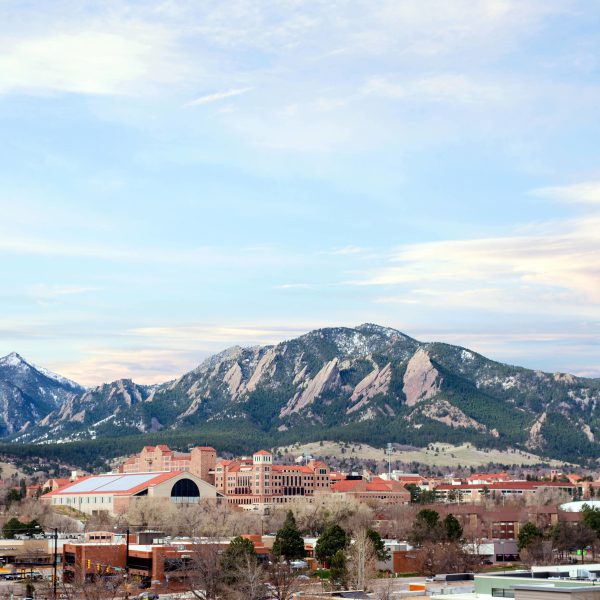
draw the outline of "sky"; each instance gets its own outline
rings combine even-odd
[[[52,1],[0,0],[0,356],[16,350],[29,360],[90,386],[126,376],[140,383],[161,382],[184,373],[212,353],[230,346],[274,343],[320,327],[376,322],[425,341],[443,341],[468,347],[494,359],[538,369],[600,377],[600,6],[599,0],[227,0]]]

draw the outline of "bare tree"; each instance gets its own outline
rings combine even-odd
[[[378,586],[374,593],[377,600],[392,600],[393,596],[393,579],[389,578],[379,582]]]
[[[526,499],[526,503],[528,506],[559,505],[570,501],[573,498],[564,490],[548,487],[541,487],[536,492],[529,495]]]
[[[456,542],[449,542],[435,543],[430,541],[423,544],[419,550],[416,559],[419,572],[425,575],[434,575],[438,573],[445,573],[462,572],[469,569],[471,565],[471,558],[465,553],[460,544]]]
[[[376,552],[372,541],[367,534],[367,527],[355,533],[354,541],[351,546],[349,552],[349,557],[351,578],[351,582],[355,587],[355,589],[366,591],[368,580],[371,579],[376,571]]]
[[[171,521],[164,530],[175,535],[200,536],[212,538],[223,537],[233,537],[245,533],[261,533],[260,515],[240,510],[227,504],[218,504],[212,500],[202,500],[197,504],[181,507],[175,512]]]
[[[228,586],[227,596],[235,600],[259,600],[265,597],[267,591],[265,570],[254,557],[246,555],[240,563],[236,566],[235,583]]]
[[[527,547],[520,550],[519,554],[522,561],[528,566],[544,564],[550,564],[553,560],[552,542],[541,537],[532,541]]]
[[[58,582],[57,587],[58,596],[65,600],[113,600],[117,598],[123,598],[126,592],[126,584],[122,575],[114,574],[100,574],[86,578],[84,581],[78,580],[68,583],[61,581]],[[36,590],[36,596],[38,599],[43,598],[53,598],[53,582],[44,581]]]
[[[178,509],[167,498],[157,498],[146,496],[145,497],[135,498],[130,504],[124,519],[132,526],[157,527],[161,529],[171,525],[176,518]]]
[[[289,563],[283,559],[272,561],[267,570],[267,578],[273,597],[279,600],[289,600],[297,592],[299,587],[297,575],[291,567]]]
[[[194,596],[202,600],[214,600],[219,597],[224,588],[221,565],[221,548],[217,541],[197,542],[183,555],[172,559],[168,559],[166,564],[169,568],[166,572],[168,579],[178,579],[184,581]]]
[[[402,540],[406,540],[410,532],[417,513],[423,507],[412,504],[408,505],[390,505],[381,509],[385,520],[381,530],[381,534],[387,537],[391,537]]]
[[[115,526],[115,519],[106,511],[100,511],[99,514],[92,515],[85,525],[86,531],[112,531]]]
[[[355,499],[343,497],[339,494],[329,493],[318,493],[308,502],[306,497],[297,499],[282,506],[274,508],[267,521],[268,528],[272,531],[279,529],[283,523],[288,510],[292,511],[301,532],[313,535],[318,535],[324,531],[329,524],[336,523],[345,529],[352,529],[351,519],[355,518],[357,528],[366,519],[372,519],[373,511],[369,506]]]

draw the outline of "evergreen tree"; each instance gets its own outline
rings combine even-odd
[[[432,509],[423,509],[417,513],[416,520],[421,522],[431,529],[437,526],[439,522],[439,513]]]
[[[15,517],[13,517],[4,524],[2,528],[2,532],[5,539],[13,539],[17,535],[32,535],[44,532],[41,526],[36,519],[28,522],[22,522]]]
[[[347,566],[347,561],[345,553],[343,549],[339,549],[331,556],[330,563],[330,580],[335,587],[342,588],[347,588],[348,573]]]
[[[367,529],[367,535],[370,540],[372,544],[378,561],[385,561],[389,560],[390,556],[389,552],[386,548],[384,543],[381,537],[378,532],[372,529]]]
[[[582,521],[592,529],[595,531],[597,537],[600,538],[600,508],[596,507],[592,507],[586,504],[584,504],[582,512]]]
[[[462,537],[463,533],[463,529],[458,520],[453,514],[449,513],[443,520],[443,526],[445,530],[446,537],[448,541],[455,542],[459,541]]]
[[[5,503],[8,507],[9,506],[14,502],[18,502],[21,500],[21,496],[19,492],[16,489],[12,488],[8,490],[8,491],[5,498]]]
[[[251,540],[238,536],[233,539],[225,551],[221,559],[221,567],[223,571],[223,581],[229,585],[233,585],[237,582],[240,572],[250,564],[254,563],[257,559],[254,545]]]
[[[304,540],[299,532],[292,510],[287,513],[286,519],[282,527],[277,531],[276,538],[273,545],[273,555],[282,557],[287,561],[304,558],[306,553],[305,549]]]
[[[443,526],[439,519],[439,515],[436,510],[428,509],[422,509],[416,516],[413,526],[408,536],[408,541],[414,546],[420,547],[427,542],[436,542],[443,538],[445,533]]]
[[[517,544],[519,551],[526,549],[542,539],[543,535],[542,531],[532,522],[526,522],[520,530],[518,536],[518,544]]]
[[[337,524],[333,524],[328,527],[325,530],[318,540],[315,546],[315,555],[319,562],[330,564],[333,556],[339,551],[344,551],[348,543],[347,533]]]

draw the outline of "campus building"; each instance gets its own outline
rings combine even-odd
[[[214,486],[188,471],[172,471],[159,473],[111,474],[85,477],[69,485],[43,495],[40,499],[54,506],[67,506],[84,513],[93,515],[104,512],[114,515],[125,513],[133,500],[146,496],[159,498],[179,504],[197,503],[202,499],[216,499],[217,493]]]
[[[515,497],[533,497],[541,491],[550,489],[564,492],[570,496],[583,495],[584,491],[581,485],[567,481],[497,481],[490,483],[444,484],[438,485],[435,489],[437,501],[454,503],[459,502],[476,503],[491,499],[497,499]]]
[[[141,473],[171,471],[187,471],[212,484],[214,483],[214,471],[216,460],[216,452],[214,448],[206,446],[198,446],[193,448],[188,452],[173,451],[166,445],[158,445],[156,446],[146,446],[138,453],[128,458],[117,470],[121,473]]]
[[[386,480],[376,477],[369,481],[362,479],[348,479],[337,481],[331,485],[331,491],[363,502],[371,500],[381,503],[392,504],[409,504],[411,498],[410,493],[401,482],[393,480]]]
[[[150,586],[162,592],[189,590],[187,578],[189,570],[186,566],[205,551],[221,553],[229,546],[230,538],[218,540],[210,539],[180,539],[172,543],[163,543],[159,540],[144,542],[145,533],[130,534],[128,546],[124,540],[114,543],[100,543],[92,541],[65,544],[63,548],[63,577],[65,581],[77,584],[92,580],[98,576],[122,575],[127,571],[131,584],[146,588]],[[263,543],[263,537],[254,535],[243,535],[252,542],[259,557],[268,555],[270,550]]]
[[[239,505],[265,505],[285,502],[297,497],[311,497],[316,493],[330,491],[330,470],[324,462],[316,460],[309,460],[306,465],[273,465],[273,454],[263,449],[253,454],[252,458],[244,458],[237,460],[221,460],[215,467],[215,488],[226,498],[228,503]]]

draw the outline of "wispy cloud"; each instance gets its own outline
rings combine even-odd
[[[526,234],[475,239],[449,240],[405,245],[391,252],[385,262],[364,278],[352,282],[357,285],[383,287],[389,292],[375,300],[381,303],[418,303],[448,307],[471,307],[500,311],[549,312],[578,310],[585,314],[598,316],[600,297],[600,214],[594,212],[581,218],[552,223],[530,224]],[[592,203],[595,188],[585,185],[552,189],[556,196],[579,199]]]
[[[125,335],[148,340],[152,343],[168,346],[174,344],[178,347],[187,346],[190,342],[196,347],[200,344],[218,344],[221,349],[227,345],[234,344],[241,344],[274,343],[307,331],[311,326],[307,324],[290,325],[292,324],[254,326],[196,325],[155,327],[155,326],[134,328],[127,331]]]
[[[302,283],[287,283],[285,284],[280,284],[275,286],[276,289],[309,289],[315,286],[312,285],[314,284]]]
[[[331,251],[331,255],[342,255],[340,256],[349,255],[354,255],[363,253],[365,250],[363,247],[351,245],[338,248]]]
[[[185,104],[186,107],[189,107],[207,104],[227,99],[245,94],[253,90],[255,87],[246,87],[242,88],[233,89],[226,91],[218,92],[202,96],[191,101]]]
[[[179,70],[175,63],[167,67],[171,37],[164,29],[139,23],[127,25],[119,22],[112,31],[77,27],[73,28],[55,32],[20,37],[10,36],[5,39],[0,60],[0,95],[13,92],[30,93],[53,93],[62,92],[98,95],[130,94],[150,82],[164,82],[176,77]]]
[[[43,299],[51,299],[66,296],[82,294],[97,291],[101,289],[101,287],[77,284],[66,284],[62,285],[58,284],[35,284],[30,287],[30,291],[36,298]]]
[[[478,81],[467,75],[459,73],[442,73],[416,79],[408,79],[404,81],[395,80],[380,76],[373,77],[368,80],[363,90],[365,94],[397,100],[405,100],[419,102],[424,102],[470,104],[497,102],[506,97],[506,92],[496,83]]]
[[[531,193],[539,197],[552,199],[561,202],[576,204],[600,204],[600,181],[592,181],[572,185],[562,186],[547,187],[536,189]]]
[[[61,256],[108,261],[124,261],[134,263],[179,264],[191,264],[208,266],[217,264],[234,266],[268,264],[272,266],[283,265],[305,260],[305,258],[298,255],[285,254],[282,250],[274,253],[273,248],[265,246],[243,247],[242,248],[209,246],[158,249],[153,247],[127,246],[89,242],[68,241],[49,238],[20,236],[3,233],[0,239],[0,250],[19,255]]]

